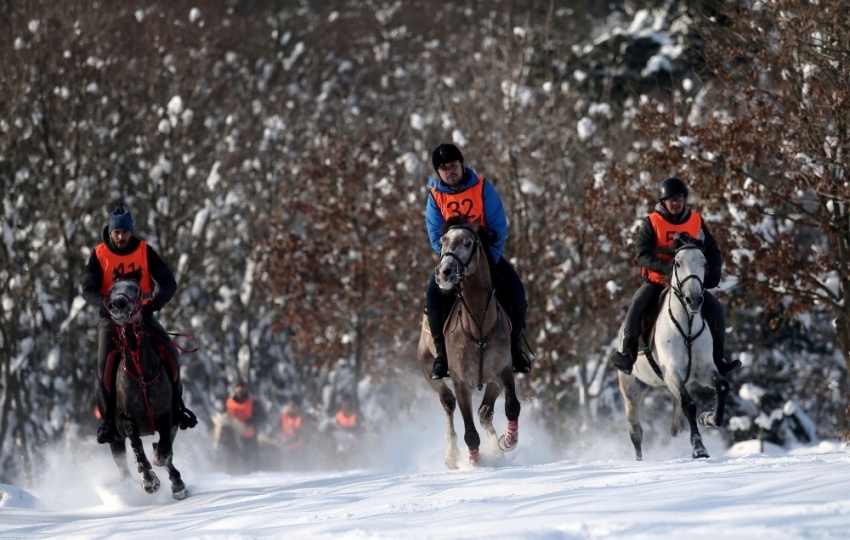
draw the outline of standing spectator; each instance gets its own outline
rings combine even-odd
[[[305,421],[302,407],[298,398],[292,397],[288,401],[281,415],[281,424],[284,447],[288,452],[296,451],[301,449],[306,445],[305,430]]]
[[[265,421],[265,413],[262,407],[249,393],[247,382],[240,379],[234,385],[232,395],[226,399],[226,413],[238,422],[242,428],[239,438],[242,447],[244,460],[249,469],[257,469],[259,457],[257,437],[258,433],[258,427]]]

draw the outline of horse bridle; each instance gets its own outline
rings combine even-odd
[[[440,261],[447,257],[454,259],[459,264],[454,273],[458,279],[458,281],[463,281],[475,274],[467,274],[468,268],[473,259],[478,253],[481,242],[474,230],[471,227],[463,225],[449,227],[449,230],[460,229],[466,230],[472,234],[474,238],[474,244],[466,261],[464,261],[453,252],[449,251],[441,255]],[[435,275],[438,273],[439,265],[434,270]]]
[[[462,327],[463,334],[475,343],[479,350],[479,369],[478,390],[482,389],[484,353],[489,335],[483,336],[483,326],[495,294],[495,289],[491,283],[487,285],[488,298],[480,321],[470,317],[477,327],[479,337],[473,336]],[[474,244],[468,258],[464,261],[454,253],[450,251],[441,255],[441,260],[446,257],[450,257],[456,260],[459,265],[455,272],[460,283],[476,273],[468,274],[467,270],[474,257],[481,257],[482,243],[475,230],[465,225],[457,225],[448,229],[462,229],[471,233],[474,238]],[[471,316],[472,313],[461,291],[458,291],[457,296],[461,303]],[[495,331],[495,325],[490,332]],[[476,271],[480,267],[480,261]]]
[[[703,281],[696,274],[691,274],[682,279],[679,278],[678,269],[674,261],[673,274],[675,281],[671,279],[670,288],[687,313],[687,332],[674,316],[669,301],[667,306],[668,314],[684,341],[688,352],[688,362],[685,382],[689,377],[692,361],[692,345],[696,340],[704,331],[706,327],[706,323],[705,318],[702,318],[702,327],[693,335],[693,323],[697,313],[691,313],[685,300],[682,288],[690,279],[694,279],[698,282],[702,296],[704,297],[705,289]],[[700,249],[698,245],[687,244],[676,249],[676,253],[683,250],[690,249]]]

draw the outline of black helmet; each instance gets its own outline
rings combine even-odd
[[[662,201],[677,195],[682,195],[687,199],[689,192],[687,186],[682,180],[676,177],[671,177],[662,181],[659,186],[659,200]]]
[[[444,143],[436,147],[432,154],[432,164],[435,170],[439,170],[439,167],[448,163],[455,161],[460,161],[462,165],[464,159],[462,153],[454,144],[448,143]]]

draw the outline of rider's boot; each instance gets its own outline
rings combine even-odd
[[[531,369],[531,362],[529,358],[523,350],[525,324],[528,306],[526,304],[514,310],[514,320],[512,321],[511,344],[512,368],[515,373],[530,373]]]
[[[198,422],[196,416],[192,411],[185,407],[182,397],[182,384],[179,379],[172,381],[172,404],[173,418],[174,422],[179,428],[183,430],[195,427]]]
[[[743,364],[737,359],[730,362],[725,359],[722,352],[718,353],[714,352],[714,363],[720,375],[725,378],[729,374],[741,368]]]
[[[428,318],[429,328],[435,345],[436,355],[432,369],[431,380],[438,380],[449,376],[448,369],[447,356],[442,326],[443,322],[442,317],[440,313],[433,313],[439,310],[428,310],[427,307],[425,311]]]
[[[619,370],[628,375],[632,373],[632,369],[637,357],[638,341],[635,337],[631,339],[627,339],[623,351],[614,350],[610,358],[612,364]]]
[[[102,421],[101,425],[98,429],[96,439],[99,444],[108,444],[123,441],[123,438],[118,431],[115,425],[115,411],[116,407],[114,395],[108,392],[102,386],[99,389],[99,400],[102,406]]]

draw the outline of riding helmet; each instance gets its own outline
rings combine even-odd
[[[659,200],[662,201],[677,195],[682,195],[686,198],[688,197],[689,193],[687,186],[682,180],[676,177],[671,177],[662,181],[659,186]]]
[[[134,232],[134,222],[131,213],[123,204],[119,204],[114,212],[110,213],[109,220],[108,232],[118,229],[122,229],[132,233]]]
[[[457,160],[463,164],[464,159],[462,154],[458,147],[450,143],[444,143],[436,147],[432,155],[432,163],[435,170],[439,170],[439,167],[446,164]]]

